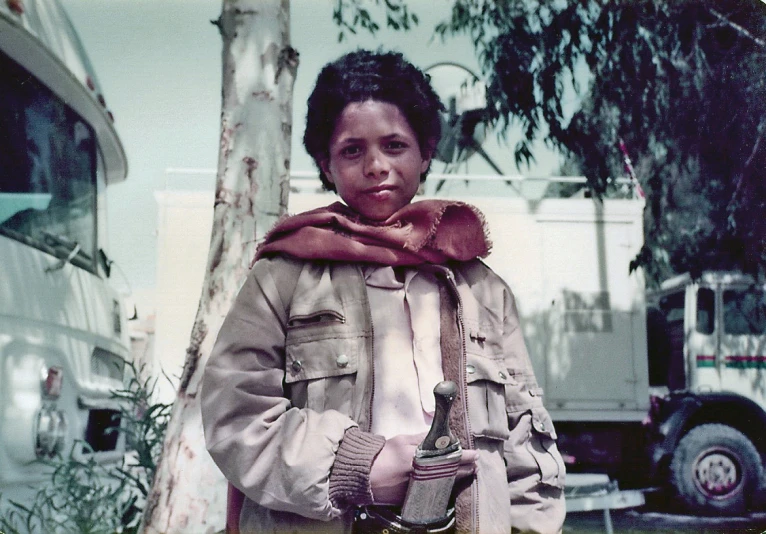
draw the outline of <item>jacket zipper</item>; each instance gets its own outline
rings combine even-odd
[[[462,300],[458,291],[455,277],[451,270],[445,269],[446,277],[457,300],[457,310],[459,334],[461,341],[461,359],[459,367],[462,392],[462,402],[463,406],[465,426],[469,448],[474,449],[476,444],[471,431],[468,408],[468,390],[466,372],[466,366],[467,352]],[[471,486],[472,496],[472,509],[474,526],[475,526],[474,532],[479,532],[478,493],[478,485],[475,481]]]
[[[369,389],[369,399],[367,409],[367,417],[363,431],[370,432],[371,430],[373,411],[373,402],[375,385],[374,366],[374,327],[366,284],[363,274],[359,271],[359,279],[362,285],[362,289],[361,294],[365,296],[364,301],[365,318],[370,328],[370,335],[368,357],[369,379],[368,377]]]

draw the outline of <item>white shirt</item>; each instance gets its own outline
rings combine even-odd
[[[409,268],[405,271],[404,282],[397,280],[394,269],[388,266],[369,266],[364,271],[371,308],[373,328],[374,389],[371,431],[387,438],[400,434],[413,434],[427,431],[433,418],[435,403],[433,393],[434,386],[443,379],[442,362],[440,343],[440,303],[438,287],[433,275]]]

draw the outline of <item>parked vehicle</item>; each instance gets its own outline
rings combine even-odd
[[[688,510],[706,514],[740,513],[752,506],[762,490],[766,452],[766,301],[766,285],[740,273],[708,272],[695,281],[688,274],[666,281],[660,290],[649,295],[648,321],[650,385],[668,391],[660,397],[652,414],[650,467],[657,477],[668,480]]]
[[[105,253],[105,188],[126,179],[127,159],[89,60],[67,15],[56,0],[9,1],[0,3],[0,151],[0,494],[7,500],[25,501],[48,477],[39,460],[70,452],[102,462],[120,462],[125,453],[124,438],[109,429],[119,425],[117,404],[111,398],[111,391],[121,388],[130,346],[121,296],[109,285],[110,263]]]

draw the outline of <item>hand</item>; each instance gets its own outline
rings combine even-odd
[[[426,433],[411,435],[398,435],[388,439],[371,466],[370,483],[375,504],[399,505],[403,503],[412,470],[412,463],[416,448],[425,439]],[[467,476],[472,476],[475,472],[478,453],[474,450],[463,450],[457,474],[458,479]]]

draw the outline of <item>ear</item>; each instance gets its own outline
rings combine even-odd
[[[431,158],[429,157],[427,158],[422,160],[421,167],[421,174],[425,173],[428,169],[431,162]]]
[[[330,172],[329,167],[329,160],[323,160],[319,162],[319,165],[322,171],[327,178],[329,182],[334,184],[334,181]]]

